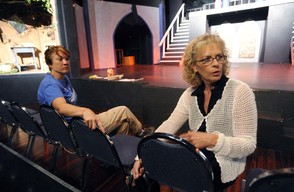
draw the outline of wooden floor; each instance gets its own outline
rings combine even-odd
[[[294,68],[289,64],[267,64],[254,63],[250,64],[232,64],[231,69],[230,77],[242,80],[250,85],[254,89],[262,89],[294,91]],[[154,86],[185,88],[188,86],[182,79],[179,66],[166,66],[158,65],[154,66],[144,65],[137,65],[135,66],[125,66],[114,69],[116,74],[123,74],[125,78],[135,79],[142,78],[147,85]],[[250,168],[257,168],[274,169],[290,167],[294,167],[294,153],[284,152],[261,148],[257,148],[255,152],[247,158],[247,163],[245,172],[239,177],[235,184],[226,190],[226,192],[236,192],[240,191],[242,177],[243,179]],[[61,179],[77,188],[80,188],[81,173],[83,160],[75,155],[60,149],[56,170],[54,174]],[[114,170],[107,168],[101,167],[98,162],[93,161],[93,167],[88,188],[90,192],[109,178],[112,177],[106,184],[104,188],[98,191],[125,191],[124,179],[121,174],[117,174]],[[37,137],[31,160],[45,169],[49,169],[52,151],[52,146],[41,139]],[[24,156],[28,138],[25,133],[19,130],[15,138],[14,143],[11,148]],[[0,127],[0,142],[7,144],[10,129],[1,124]],[[91,75],[96,75],[106,77],[106,69],[84,74],[82,78],[87,78]],[[167,187],[161,186],[161,192],[168,192],[173,191]]]

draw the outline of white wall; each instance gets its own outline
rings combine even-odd
[[[89,15],[90,19],[92,44],[93,48],[94,62],[94,68],[97,69],[110,68],[114,68],[116,63],[115,60],[114,34],[116,27],[120,21],[122,19],[131,12],[131,4],[116,3],[96,0],[93,1],[89,1]],[[158,63],[160,56],[160,50],[158,44],[160,40],[159,33],[159,9],[156,7],[141,6],[137,6],[137,11],[139,16],[145,21],[149,28],[152,34],[153,40],[153,63]]]
[[[229,58],[230,62],[259,62],[260,60],[261,49],[262,41],[263,40],[262,36],[264,32],[265,21],[246,21],[241,23],[231,23],[223,24],[215,26],[211,26],[211,31],[214,35],[216,33],[220,35],[224,40],[229,53]]]

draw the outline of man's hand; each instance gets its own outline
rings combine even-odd
[[[58,97],[52,102],[52,106],[61,114],[65,116],[69,116],[76,117],[76,116],[81,117],[83,118],[85,123],[89,128],[93,130],[99,127],[99,128],[104,134],[106,131],[104,127],[98,117],[91,109],[84,107],[76,106],[72,104],[67,103],[66,100],[62,97]]]
[[[100,130],[104,133],[105,133],[105,130],[102,124],[99,120],[99,119],[95,113],[91,110],[87,108],[87,109],[84,110],[83,114],[83,118],[85,123],[89,128],[93,130],[97,128],[98,126]]]

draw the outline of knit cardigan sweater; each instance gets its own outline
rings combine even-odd
[[[229,79],[226,84],[220,100],[218,100],[212,110],[204,117],[198,107],[197,97],[191,95],[195,88],[187,88],[181,96],[176,107],[169,118],[160,125],[156,131],[157,132],[161,132],[175,134],[184,124],[189,119],[189,126],[191,131],[197,131],[204,119],[206,122],[206,131],[209,133],[213,133],[218,134],[218,139],[216,145],[212,148],[207,148],[207,150],[214,152],[221,169],[221,179],[224,184],[235,179],[244,171],[246,163],[246,157],[252,153],[253,153],[256,147],[257,123],[257,111],[254,93],[247,84],[237,80]]]

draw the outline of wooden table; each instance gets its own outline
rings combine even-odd
[[[11,49],[15,58],[15,63],[19,71],[23,70],[22,69],[22,67],[34,66],[35,69],[37,69],[37,64],[35,54],[35,47],[11,47]],[[26,53],[30,53],[32,57],[32,59],[31,63],[27,64],[25,64],[24,65],[23,60],[22,56],[20,56],[21,58],[21,62],[19,62],[18,58],[18,54],[23,54]]]

